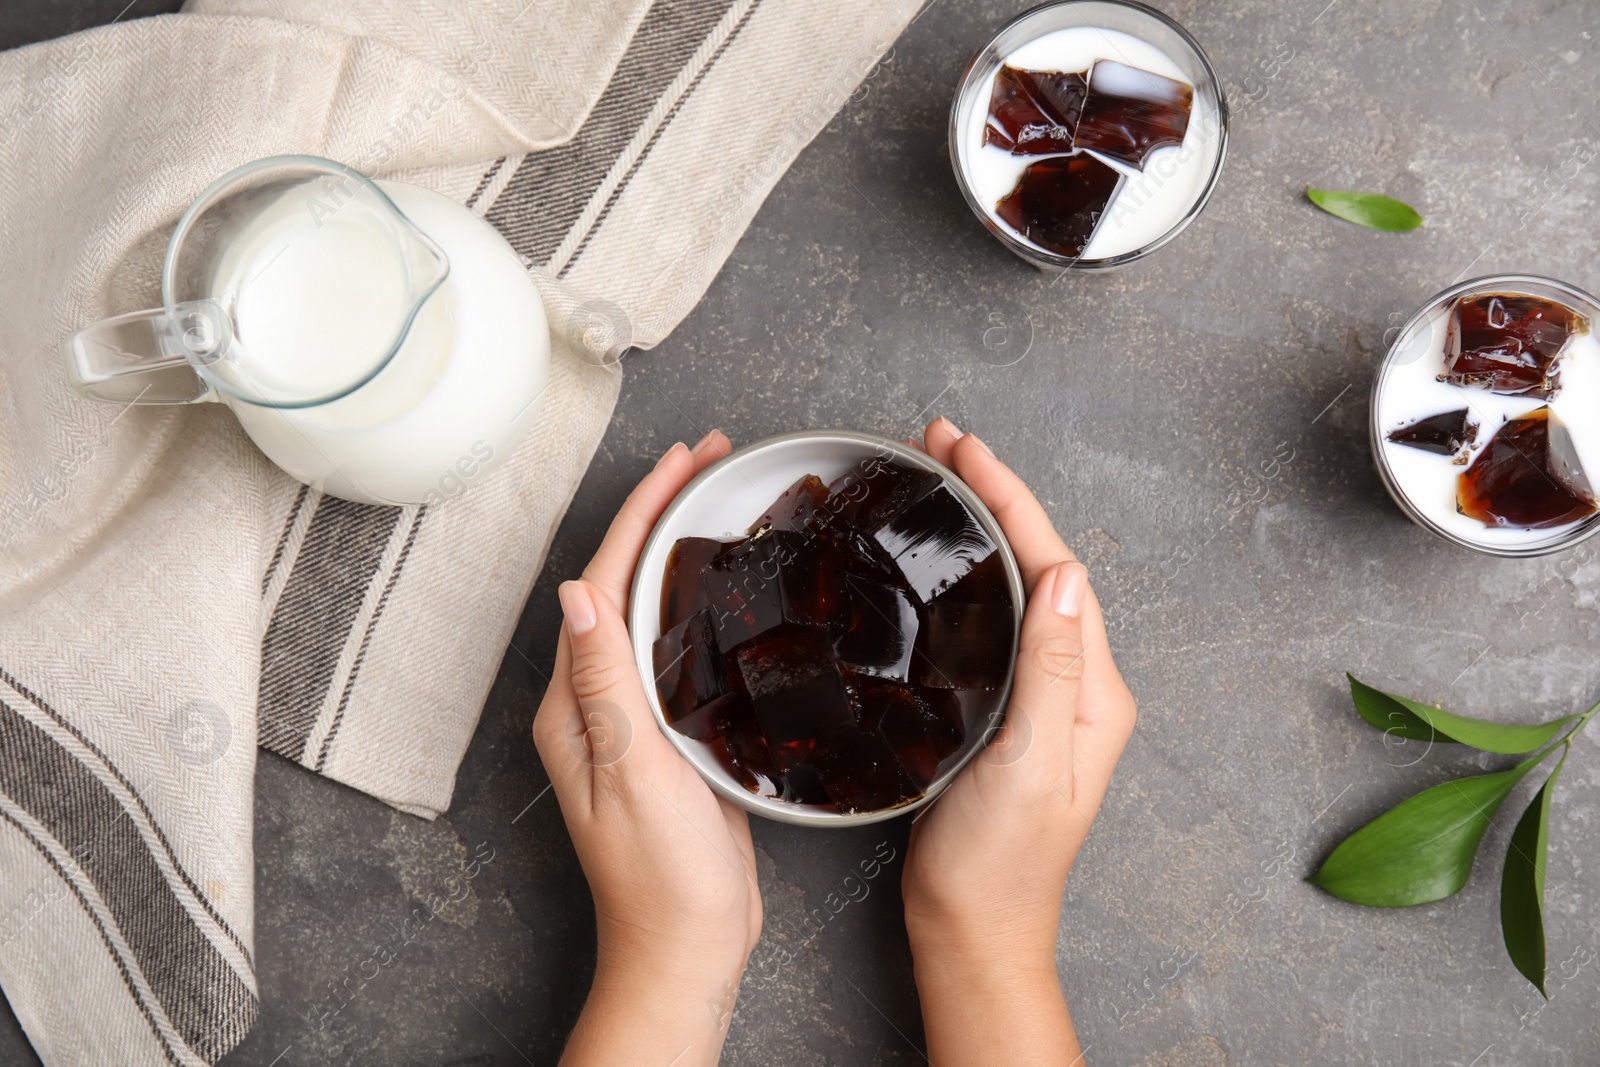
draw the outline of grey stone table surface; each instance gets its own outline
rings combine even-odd
[[[227,1065],[553,1063],[576,1015],[592,968],[594,929],[588,894],[528,734],[558,630],[555,584],[580,570],[624,494],[669,444],[719,426],[741,443],[787,430],[842,426],[904,437],[937,412],[980,434],[1030,482],[1088,566],[1116,630],[1114,649],[1141,707],[1140,724],[1071,882],[1057,962],[1091,1063],[1124,1065],[1307,1064],[1600,1064],[1597,857],[1600,853],[1600,735],[1577,742],[1556,803],[1547,890],[1552,997],[1546,1005],[1506,961],[1498,926],[1499,857],[1531,782],[1504,809],[1467,889],[1435,906],[1381,912],[1342,904],[1302,881],[1343,835],[1411,792],[1505,758],[1391,744],[1353,715],[1342,672],[1470,713],[1532,721],[1583,709],[1600,696],[1600,567],[1594,549],[1533,561],[1492,560],[1448,546],[1407,522],[1386,498],[1366,453],[1366,396],[1386,331],[1455,278],[1529,270],[1600,288],[1597,7],[1583,3],[1456,0],[1164,1],[1207,48],[1235,104],[1230,157],[1214,202],[1174,246],[1117,274],[1051,279],[1011,259],[971,216],[950,179],[944,133],[950,89],[972,49],[1023,5],[1015,0],[934,0],[774,191],[698,308],[659,349],[628,356],[622,399],[508,649],[446,817],[428,824],[262,754],[256,791],[257,933],[263,1018]],[[731,1026],[724,1063],[910,1065],[925,1060],[896,885],[908,829],[902,822],[829,834],[758,821],[754,829],[767,922]],[[484,841],[495,857],[461,900],[331,1014],[329,993]],[[1428,224],[1409,235],[1374,234],[1318,214],[1301,196],[1306,184],[1383,191],[1419,206]],[[31,6],[6,44],[113,17],[121,3]],[[895,854],[867,897],[833,914],[829,894],[878,849]],[[25,1039],[10,1019],[0,1026],[0,1063],[31,1062]]]

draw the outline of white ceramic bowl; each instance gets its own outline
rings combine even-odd
[[[993,728],[966,738],[960,757],[913,802],[877,811],[849,814],[752,794],[721,764],[709,745],[685,736],[667,724],[653,680],[652,644],[660,637],[660,597],[668,554],[679,537],[739,537],[781,492],[808,473],[830,482],[860,462],[884,458],[937,473],[969,507],[999,548],[1016,608],[1013,645],[1019,635],[1025,596],[1020,570],[996,520],[978,498],[953,472],[919,451],[882,437],[842,431],[809,431],[770,438],[734,452],[696,477],[665,511],[646,544],[634,576],[629,611],[629,623],[636,659],[654,716],[662,732],[716,792],[757,815],[797,825],[834,827],[868,824],[904,815],[932,801],[987,743]],[[1012,671],[1007,672],[998,707],[1003,709],[1012,683]]]

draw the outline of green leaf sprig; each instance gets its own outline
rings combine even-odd
[[[1409,231],[1422,225],[1422,217],[1414,208],[1398,200],[1379,194],[1314,189],[1308,187],[1306,193],[1311,202],[1326,212],[1349,222],[1369,228],[1389,232]]]
[[[1456,893],[1466,884],[1484,835],[1509,793],[1536,767],[1559,749],[1561,758],[1523,814],[1511,836],[1501,881],[1501,926],[1508,955],[1518,971],[1546,997],[1546,954],[1543,907],[1550,815],[1555,785],[1575,736],[1600,710],[1600,702],[1585,712],[1530,726],[1499,723],[1455,714],[1372,688],[1347,674],[1356,711],[1371,725],[1404,739],[1456,744],[1504,755],[1534,754],[1506,770],[1447,781],[1409,798],[1345,838],[1308,881],[1343,900],[1374,907],[1406,907],[1438,901]]]

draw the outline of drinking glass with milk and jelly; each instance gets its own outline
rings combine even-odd
[[[488,223],[441,194],[403,183],[375,182],[341,163],[311,156],[278,156],[247,164],[217,179],[184,213],[170,239],[162,273],[163,307],[105,319],[75,333],[65,345],[68,384],[81,396],[121,404],[227,403],[262,452],[299,481],[340,497],[368,503],[418,503],[455,493],[513,450],[531,424],[549,373],[549,333],[544,308],[528,272],[506,240]]]
[[[1132,0],[1069,0],[1032,9],[1006,25],[975,55],[963,73],[950,115],[950,153],[957,181],[972,210],[1007,248],[1030,264],[1046,269],[1107,270],[1135,261],[1169,242],[1197,216],[1214,189],[1227,148],[1227,106],[1213,69],[1195,39],[1166,15]]]
[[[1594,297],[1562,281],[1530,275],[1497,275],[1464,282],[1440,293],[1403,326],[1378,369],[1370,404],[1371,446],[1378,471],[1393,499],[1414,522],[1457,544],[1498,556],[1537,556],[1568,547],[1600,531],[1600,512],[1590,471],[1600,470],[1600,347],[1592,328],[1600,313]]]

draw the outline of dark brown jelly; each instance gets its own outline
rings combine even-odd
[[[718,714],[712,719],[713,737],[698,739],[711,741],[714,750],[727,761],[729,768],[745,788],[757,796],[782,797],[786,789],[784,777],[779,773],[756,725],[748,695],[730,700],[723,700]],[[673,725],[689,736],[695,736],[674,720]]]
[[[995,145],[1018,156],[1071,153],[1087,86],[1087,72],[1036,71],[1016,68],[1006,65],[996,74],[983,143]]]
[[[1593,489],[1582,469],[1568,430],[1551,409],[1546,407],[1505,423],[1458,479],[1457,510],[1491,527],[1538,529],[1564,525],[1593,514],[1597,507]]]
[[[963,602],[946,597],[929,606],[928,627],[919,636],[914,680],[924,686],[942,689],[974,689],[983,687],[999,666],[1009,663],[1012,637],[1012,618],[1006,605],[989,602]]]
[[[1392,442],[1440,454],[1450,455],[1476,439],[1477,425],[1468,423],[1468,409],[1463,408],[1426,417],[1388,432],[1387,439]]]
[[[760,535],[734,544],[702,568],[701,583],[718,648],[732,648],[783,628],[829,626],[840,594],[835,558],[822,539],[791,530],[766,530]]]
[[[936,775],[940,760],[960,748],[960,734],[953,735],[924,698],[908,687],[885,684],[877,678],[852,676],[848,688],[855,720],[864,729],[879,735],[898,756],[907,796],[919,796]]]
[[[1585,317],[1566,305],[1527,294],[1483,294],[1460,299],[1452,311],[1447,330],[1444,380],[1456,385],[1477,387],[1503,394],[1518,394],[1549,400],[1559,391],[1559,358],[1570,337],[1587,333],[1590,325]]]
[[[675,721],[682,720],[730,692],[731,688],[721,657],[717,654],[713,636],[713,623],[708,609],[702,609],[669,631],[652,645],[654,675],[660,698],[668,716]]]
[[[734,655],[752,700],[756,722],[780,767],[788,763],[808,761],[823,734],[841,725],[848,717],[842,672],[833,654],[827,630],[820,627],[798,627],[745,645]]]
[[[1192,110],[1193,88],[1185,83],[1110,60],[1099,60],[1092,67],[1074,140],[1075,148],[1090,149],[1143,170],[1146,157],[1157,148],[1183,143]]]
[[[874,534],[875,540],[895,562],[911,589],[924,604],[929,604],[967,575],[977,563],[995,556],[996,547],[975,516],[945,484],[939,484],[883,523]]]
[[[840,664],[859,673],[906,682],[910,680],[913,656],[920,624],[914,595],[906,590],[847,573],[845,577],[844,606],[842,632],[834,644],[834,652]]]
[[[939,476],[930,472],[906,467],[873,457],[836,480],[830,487],[829,511],[837,516],[842,524],[867,533],[940,483]]]
[[[1043,159],[1027,167],[1014,190],[996,203],[996,214],[1020,234],[1046,250],[1067,257],[1080,257],[1123,178],[1116,169],[1091,156],[1078,155]]]
[[[732,543],[708,538],[688,537],[677,540],[670,551],[663,583],[660,623],[661,632],[666,633],[684,621],[693,613],[709,605],[699,579],[705,566],[729,548]]]
[[[786,490],[761,517],[748,527],[747,534],[753,537],[764,527],[776,530],[806,532],[825,530],[832,517],[823,509],[829,495],[828,489],[817,476],[807,475]]]
[[[809,475],[788,488],[750,527],[749,537],[726,542],[700,538],[681,539],[670,553],[662,594],[663,634],[653,646],[657,690],[672,727],[706,745],[753,794],[852,813],[880,810],[912,801],[1000,716],[1000,692],[1014,659],[1016,611],[1001,554],[973,513],[938,475],[882,459],[863,462],[829,486]]]
[[[882,733],[865,729],[853,721],[846,724],[828,738],[815,763],[825,793],[840,812],[848,814],[873,811],[894,806],[921,795],[924,787],[912,786],[902,765],[909,756],[896,751]]]

